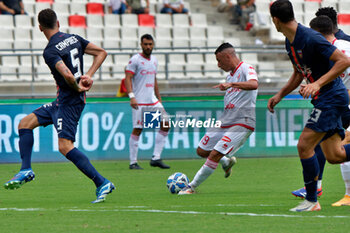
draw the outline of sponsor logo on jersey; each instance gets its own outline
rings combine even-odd
[[[225,106],[225,110],[228,109],[232,109],[236,106],[234,104],[230,103]]]
[[[156,73],[156,71],[155,70],[149,71],[145,70],[141,70],[140,73],[142,75],[155,75]]]

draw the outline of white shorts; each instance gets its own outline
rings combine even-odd
[[[165,110],[163,106],[159,101],[157,104],[150,106],[138,106],[138,109],[136,109],[132,108],[132,114],[133,128],[143,128],[143,112],[146,111],[154,111],[159,110],[161,113],[161,119],[166,119],[168,115]]]
[[[230,157],[240,149],[249,137],[253,131],[244,127],[238,125],[228,128],[224,128],[214,129],[214,128],[207,132],[204,137],[200,141],[198,146],[202,149],[207,151],[211,151],[214,149],[219,152]]]

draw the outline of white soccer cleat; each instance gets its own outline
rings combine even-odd
[[[231,156],[233,157],[229,158],[229,163],[226,167],[223,163],[222,167],[225,173],[224,177],[227,178],[231,175],[232,169],[232,168],[237,162],[237,160],[235,156]]]
[[[188,186],[189,187],[186,187],[179,191],[178,195],[182,195],[193,194],[195,193],[195,191],[192,187]]]
[[[321,207],[318,201],[316,202],[311,202],[307,200],[302,201],[297,207],[290,209],[290,211],[295,212],[314,211],[320,211],[321,209]]]

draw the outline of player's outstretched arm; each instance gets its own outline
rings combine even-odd
[[[90,89],[90,87],[83,87],[83,86],[78,84],[76,81],[75,77],[62,60],[61,60],[57,62],[55,66],[56,70],[62,75],[67,83],[70,87],[78,92],[86,91]]]
[[[92,43],[89,43],[86,47],[84,52],[87,54],[94,56],[93,62],[91,66],[85,75],[92,77],[95,73],[100,67],[104,61],[107,55],[107,52],[102,48]]]
[[[287,83],[278,93],[269,99],[267,107],[268,108],[270,112],[274,113],[274,108],[282,99],[283,98],[294,90],[300,85],[303,80],[303,78],[302,74],[297,71],[294,66],[294,71]]]

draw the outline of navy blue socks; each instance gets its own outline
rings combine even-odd
[[[344,145],[344,146],[346,153],[346,161],[350,161],[350,144],[348,144]]]
[[[324,154],[320,146],[320,144],[319,144],[315,147],[314,152],[315,150],[315,156],[316,154],[319,165],[319,178],[317,179],[322,180],[324,168],[326,163],[326,159]]]
[[[81,171],[95,183],[96,187],[98,187],[103,184],[103,183],[105,179],[102,175],[100,175],[90,162],[86,155],[85,155],[80,151],[76,148],[74,148],[66,154],[66,158],[74,163],[77,168]]]
[[[311,158],[305,159],[301,159],[301,161],[303,169],[303,174],[306,191],[307,191],[306,200],[313,202],[317,202],[317,182],[320,169],[318,163],[317,158],[314,154]]]
[[[21,171],[22,170],[27,169],[31,169],[31,159],[33,144],[34,143],[33,130],[31,129],[19,129],[19,144],[20,154],[22,161]]]

